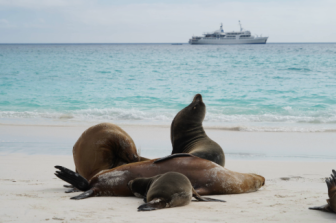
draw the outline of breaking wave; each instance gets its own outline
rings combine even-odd
[[[210,109],[207,113],[204,122],[205,128],[229,131],[276,132],[336,132],[336,112],[322,113],[317,112],[303,115],[265,114],[250,115],[244,114],[221,114]],[[112,108],[106,109],[88,109],[62,112],[48,111],[0,111],[0,123],[23,123],[27,122],[32,123],[40,121],[40,122],[58,124],[71,123],[104,122],[131,123],[145,125],[164,125],[169,126],[174,117],[178,111],[174,110],[147,110]],[[286,110],[291,110],[287,108]]]

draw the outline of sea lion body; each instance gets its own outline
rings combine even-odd
[[[146,197],[146,204],[142,205],[137,209],[140,211],[147,211],[165,208],[175,207],[187,205],[189,204],[192,198],[192,186],[188,178],[180,173],[173,172],[169,172],[164,174],[155,176],[150,178],[138,178],[129,182],[128,184],[132,192],[138,197]]]
[[[66,174],[62,171],[56,173],[56,176],[70,183],[77,188],[83,191],[91,190],[90,196],[132,196],[133,194],[127,185],[129,181],[139,177],[151,177],[169,172],[177,172],[187,176],[196,192],[201,195],[236,194],[257,191],[265,182],[265,178],[256,174],[248,174],[231,171],[213,162],[194,156],[190,156],[188,157],[177,157],[166,160],[164,162],[154,163],[156,160],[151,160],[123,165],[110,170],[104,170],[97,174],[88,182],[78,181],[77,183],[74,181],[69,181],[69,178],[79,178],[73,174]],[[80,187],[75,185],[79,182],[87,186]],[[56,167],[59,169],[64,168],[65,167]],[[73,199],[81,199],[84,197],[78,198]]]
[[[222,148],[215,142],[208,137],[205,132],[203,128],[202,123],[205,117],[206,107],[204,103],[200,94],[196,94],[191,104],[186,107],[179,112],[175,117],[171,125],[171,141],[173,148],[172,154],[183,153],[188,153],[198,157],[212,161],[219,165],[224,167],[225,163],[225,156]]]
[[[336,213],[336,171],[334,170],[332,170],[332,172],[331,177],[326,179],[326,183],[328,188],[328,193],[329,199],[327,199],[327,203],[328,204],[317,207],[312,207],[308,209],[316,210],[320,210],[322,211]]]
[[[144,198],[144,200],[146,203],[138,207],[138,211],[150,211],[164,208],[168,208],[181,206],[188,205],[191,201],[192,197],[194,197],[199,201],[209,201],[224,202],[226,201],[209,198],[201,197],[193,188],[189,180],[185,175],[175,172],[169,172],[167,173],[148,178],[137,178],[129,182],[128,186],[136,197]]]
[[[137,152],[136,147],[131,137],[123,130],[119,126],[109,123],[102,123],[91,127],[84,131],[75,144],[73,148],[73,157],[77,172],[87,180],[91,179],[94,175],[103,170],[110,169],[127,163],[138,162],[140,159]]]

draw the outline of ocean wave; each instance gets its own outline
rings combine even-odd
[[[310,113],[299,115],[269,114],[259,114],[255,115],[239,114],[222,114],[210,109],[207,113],[204,122],[205,128],[230,131],[265,132],[336,132],[336,112]],[[42,120],[46,123],[51,122],[55,124],[73,123],[102,122],[131,123],[145,125],[162,125],[169,126],[178,111],[172,110],[157,110],[152,109],[148,110],[112,108],[106,109],[87,109],[72,111],[57,112],[55,111],[0,111],[0,123],[16,123],[27,123],[31,124],[36,123]],[[284,107],[284,111],[291,111],[291,107]]]
[[[106,120],[123,120],[127,121],[138,120],[147,120],[168,121],[173,120],[174,114],[170,112],[165,111],[159,112],[161,111],[150,112],[152,111],[143,111],[135,109],[124,109],[112,108],[110,109],[88,109],[73,111],[58,112],[50,111],[46,112],[42,111],[25,111],[21,112],[15,111],[0,111],[0,118],[3,119],[9,118],[27,119],[32,119],[37,118],[67,120],[85,121]]]
[[[297,123],[320,124],[336,124],[336,113],[323,113],[319,114],[318,112],[313,112],[315,113],[301,114],[292,115],[278,114],[259,114],[255,115],[239,114],[234,114],[230,115],[214,113],[207,113],[207,116],[205,117],[205,121],[214,122],[235,122],[239,123],[246,122],[263,123],[261,122],[274,123]],[[285,110],[291,110],[289,107]]]
[[[63,119],[88,119],[99,120],[103,119],[120,120],[148,120],[171,121],[178,111],[172,110],[140,110],[132,108],[131,109],[111,108],[106,109],[85,109],[81,110],[60,112],[48,111],[25,111],[21,112],[17,111],[0,111],[0,118],[40,118]],[[268,114],[259,114],[255,115],[245,114],[224,114],[207,112],[205,119],[206,122],[220,121],[221,122],[277,122],[300,123],[336,123],[336,113],[331,112],[324,112],[320,114],[317,112],[304,115],[296,114],[298,115]],[[283,110],[291,110],[291,107],[284,107]]]
[[[80,110],[59,112],[51,111],[0,111],[0,118],[44,118],[48,119],[77,120],[124,120],[129,121],[136,120],[167,121],[172,121],[178,111],[172,110],[163,110],[157,109],[141,110],[133,108],[129,109],[113,108],[107,108],[105,109],[86,109]],[[332,111],[326,112],[306,112],[306,114],[293,114],[289,115],[283,114],[273,114],[269,113],[263,114],[223,114],[211,110],[207,112],[204,122],[243,123],[256,122],[254,123],[266,122],[270,123],[274,122],[281,123],[290,123],[331,124],[336,124],[336,112]],[[291,107],[283,107],[284,110],[291,111]]]
[[[336,132],[336,126],[328,128],[324,127],[308,126],[260,126],[246,125],[244,126],[205,126],[206,129],[220,130],[227,131],[231,131],[252,132],[300,132],[304,133],[321,132],[328,132],[333,133],[331,132]]]

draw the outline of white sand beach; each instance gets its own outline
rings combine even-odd
[[[266,184],[262,189],[256,192],[234,195],[222,195],[212,196],[227,201],[226,203],[194,202],[187,206],[148,212],[137,212],[137,207],[143,203],[142,199],[131,197],[95,197],[77,201],[68,199],[80,193],[65,194],[64,182],[54,176],[54,165],[61,165],[74,170],[72,155],[29,155],[5,152],[0,155],[0,222],[149,222],[213,222],[335,222],[336,215],[317,211],[308,210],[308,207],[326,204],[327,189],[324,179],[330,175],[332,169],[336,168],[336,160],[323,161],[248,160],[227,158],[225,167],[234,171],[260,174],[266,178]],[[248,146],[264,148],[278,146],[303,148],[317,146],[331,148],[335,143],[334,133],[256,133],[207,130],[208,135],[217,141],[224,149],[234,145],[236,149]],[[88,126],[26,126],[0,125],[0,131],[3,142],[5,137],[9,140],[21,138],[32,139],[50,143],[60,141],[74,144],[78,137]],[[132,137],[136,143],[144,152],[146,148],[155,149],[162,145],[163,151],[170,152],[169,127],[122,126]],[[72,146],[68,148],[71,154]],[[23,148],[17,152],[24,152]]]

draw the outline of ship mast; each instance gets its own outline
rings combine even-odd
[[[243,30],[243,29],[241,25],[240,21],[239,19],[240,31],[241,33]]]
[[[224,32],[223,29],[223,24],[221,22],[220,31],[223,32]]]

